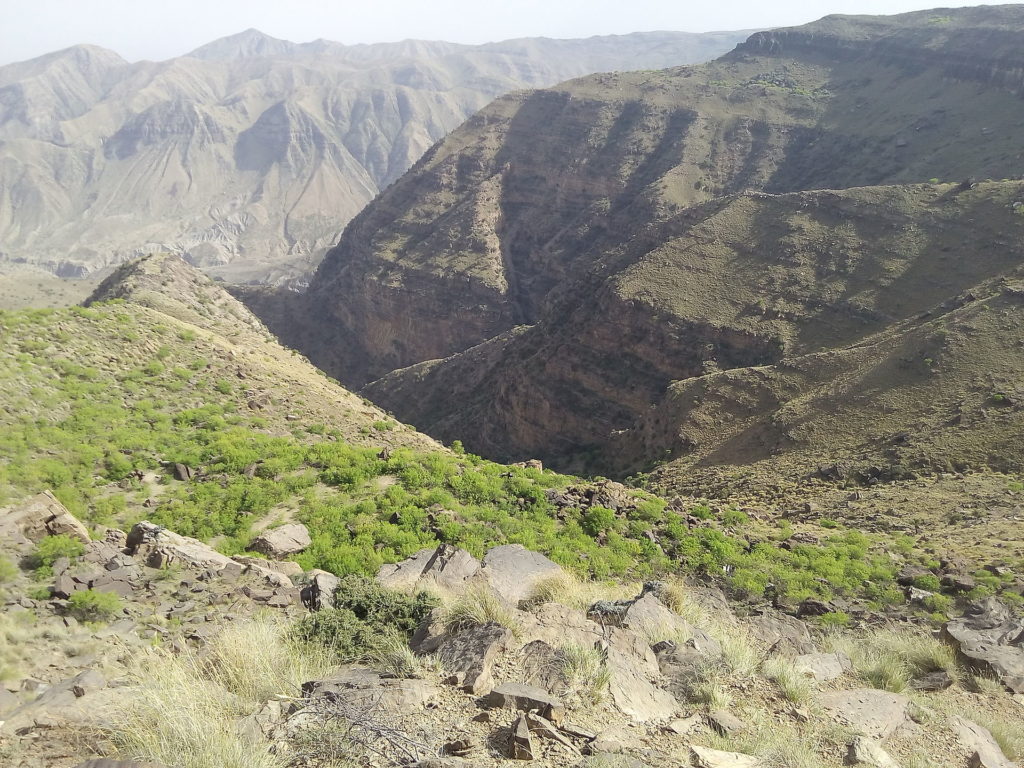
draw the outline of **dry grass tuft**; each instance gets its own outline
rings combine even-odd
[[[632,583],[622,584],[607,582],[583,580],[571,572],[563,571],[541,579],[535,584],[522,604],[523,608],[530,609],[549,602],[557,603],[576,609],[584,610],[599,600],[623,600],[632,598],[640,591],[641,585]]]
[[[392,674],[400,678],[423,678],[439,670],[439,660],[434,656],[420,656],[413,652],[406,641],[402,637],[393,636],[387,638],[372,651],[370,660],[376,670]]]
[[[521,629],[520,620],[515,611],[489,588],[482,586],[475,586],[469,588],[442,609],[442,622],[450,633],[494,622],[511,630],[516,637],[520,637]]]
[[[857,635],[831,635],[826,642],[827,649],[844,653],[850,657],[857,675],[874,687],[902,694],[908,689],[910,681],[915,677],[937,671],[946,671],[956,680],[959,674],[954,652],[951,647],[928,634],[904,630],[880,629]]]
[[[1024,723],[1019,719],[1006,718],[979,711],[973,711],[969,719],[986,728],[998,744],[1007,758],[1014,762],[1020,762],[1024,757]]]
[[[764,712],[755,717],[748,717],[748,730],[733,737],[711,736],[709,745],[714,748],[757,756],[760,768],[824,768],[832,763],[823,758],[822,751],[834,751],[845,739],[845,734],[830,734],[824,731],[817,731],[811,728],[797,729],[790,725],[776,722]]]
[[[211,641],[204,656],[187,650],[175,655],[161,649],[147,649],[135,661],[136,688],[125,696],[122,706],[111,714],[112,730],[111,739],[122,755],[184,768],[283,768],[283,759],[268,752],[267,745],[238,733],[237,720],[258,710],[264,701],[276,695],[296,695],[302,682],[328,673],[331,663],[322,651],[288,642],[283,626],[272,618],[263,616],[231,626]]]
[[[782,658],[772,658],[765,661],[762,665],[761,670],[763,674],[777,685],[786,699],[791,702],[801,704],[810,700],[814,691],[814,685],[811,679],[795,667],[791,660]]]
[[[566,698],[580,700],[588,704],[597,704],[602,700],[610,682],[611,673],[598,649],[577,645],[566,645],[562,650],[563,657],[561,675],[567,686]]]

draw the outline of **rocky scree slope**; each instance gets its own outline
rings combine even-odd
[[[351,223],[302,298],[255,297],[251,303],[279,336],[351,386],[386,376],[365,390],[401,418],[447,439],[457,433],[472,449],[509,459],[533,455],[574,466],[626,473],[687,450],[666,411],[647,413],[672,383],[722,371],[780,365],[809,353],[837,352],[930,311],[943,313],[971,291],[1000,276],[1012,281],[1019,262],[1020,183],[956,187],[963,179],[1016,176],[1023,167],[1013,128],[1024,118],[1015,48],[1024,28],[1018,5],[877,17],[830,17],[803,27],[755,34],[733,52],[709,64],[650,73],[595,75],[553,88],[501,98],[456,130]],[[856,453],[885,438],[851,430],[826,444],[810,442],[809,452]],[[612,447],[612,437],[650,417],[640,433],[662,430],[668,445],[638,437],[626,452]],[[747,461],[712,438],[701,460]],[[986,446],[982,428],[968,464],[1005,447],[998,435]],[[941,384],[965,392],[978,386],[948,371]],[[758,391],[741,384],[737,396],[762,414]],[[763,453],[788,449],[786,439],[765,438]],[[1008,387],[995,366],[991,390]],[[786,402],[799,388],[770,396]],[[1011,451],[1006,464],[1018,467],[1020,457]],[[997,337],[1012,346],[1005,327]]]
[[[621,585],[577,582],[546,557],[516,545],[491,548],[481,560],[450,545],[424,549],[367,579],[304,569],[290,560],[307,542],[273,554],[282,559],[229,558],[200,542],[143,521],[126,533],[110,527],[99,541],[49,493],[0,512],[8,553],[26,564],[55,539],[77,545],[72,555],[52,562],[52,584],[28,598],[29,573],[6,570],[0,624],[5,685],[0,691],[0,753],[11,768],[132,768],[177,765],[184,756],[197,768],[306,766],[341,759],[378,765],[429,768],[512,764],[743,767],[859,765],[1014,766],[1022,751],[1018,692],[1023,685],[1024,651],[1009,639],[1023,630],[1019,620],[992,598],[971,606],[963,617],[945,623],[940,637],[890,626],[822,633],[813,624],[771,609],[737,616],[718,590],[677,580]],[[45,653],[32,645],[48,637]],[[880,675],[878,658],[890,666]]]
[[[429,146],[494,97],[518,88],[543,86],[592,71],[659,67],[705,60],[728,50],[745,36],[737,33],[647,33],[576,40],[521,39],[475,47],[422,41],[349,47],[323,40],[297,45],[249,30],[164,62],[126,62],[114,53],[94,46],[78,46],[0,68],[0,263],[29,262],[65,276],[78,276],[148,252],[171,251],[232,281],[280,281],[311,271],[346,223],[381,190],[399,177]]]

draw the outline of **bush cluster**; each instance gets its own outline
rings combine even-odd
[[[335,608],[320,610],[301,619],[293,628],[293,636],[297,641],[327,647],[342,661],[356,661],[371,658],[396,641],[404,644],[422,621],[439,602],[425,593],[410,596],[383,587],[371,579],[357,576],[344,577],[335,595]]]

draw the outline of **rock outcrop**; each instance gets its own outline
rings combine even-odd
[[[994,676],[1013,693],[1024,693],[1024,622],[1012,615],[1004,605],[994,598],[987,598],[968,607],[962,618],[951,621],[944,625],[943,634],[956,648],[959,656],[964,662],[979,671]]]
[[[307,527],[300,523],[290,523],[265,531],[257,536],[250,545],[250,549],[275,559],[283,559],[303,551],[311,544],[311,538]]]

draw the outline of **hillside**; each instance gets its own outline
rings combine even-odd
[[[318,271],[305,297],[246,296],[284,342],[303,351],[314,363],[429,433],[504,460],[537,455],[562,467],[624,475],[687,456],[687,472],[749,464],[776,455],[787,477],[804,477],[809,467],[849,460],[862,464],[954,465],[1020,471],[1023,458],[1010,436],[1020,427],[1016,408],[992,410],[976,393],[1012,390],[1020,316],[1010,292],[976,335],[997,334],[990,347],[968,344],[984,315],[961,328],[954,308],[967,296],[999,295],[998,279],[1019,280],[1022,187],[1017,181],[974,184],[967,179],[1018,177],[1024,170],[1014,128],[1024,117],[1016,42],[1024,35],[1024,13],[1018,5],[874,17],[830,17],[803,27],[760,33],[713,63],[656,72],[588,76],[553,88],[501,98],[456,130],[352,222]],[[869,345],[907,345],[904,355],[938,362],[922,382],[901,374],[886,382],[895,401],[873,400]],[[736,404],[720,414],[701,402],[690,415],[689,398],[720,381]],[[839,429],[801,428],[802,419],[840,410]],[[945,429],[954,402],[982,415]],[[926,340],[942,317],[951,327],[948,344]],[[842,359],[843,403],[829,401],[830,376],[839,376]],[[742,428],[716,424],[730,409],[742,411]],[[906,431],[909,442],[894,452],[886,441]],[[879,419],[873,408],[899,408],[898,417]],[[803,403],[813,389],[819,403],[809,412]]]
[[[0,268],[25,262],[74,278],[144,253],[170,251],[228,280],[279,282],[311,272],[347,222],[381,190],[398,178],[427,148],[496,96],[521,88],[542,86],[593,71],[660,67],[709,59],[733,47],[744,34],[643,33],[578,40],[523,39],[477,46],[422,41],[350,47],[328,41],[295,44],[250,30],[202,47],[185,56],[161,62],[127,62],[108,50],[82,45],[0,68]]]

